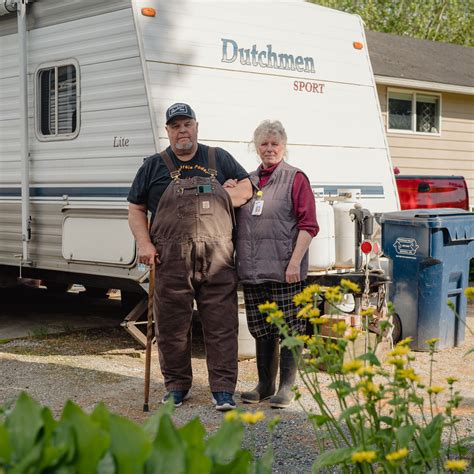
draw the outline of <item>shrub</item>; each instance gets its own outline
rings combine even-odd
[[[104,404],[99,404],[90,415],[71,401],[67,402],[59,419],[55,421],[50,410],[40,405],[23,392],[14,403],[0,408],[0,474],[68,473],[99,474],[160,473],[194,473],[198,474],[231,472],[236,474],[253,472],[270,473],[273,459],[271,447],[262,458],[254,461],[251,451],[241,449],[245,423],[253,424],[262,420],[264,414],[231,412],[225,416],[220,427],[215,434],[208,436],[200,420],[196,418],[178,429],[171,420],[173,405],[171,401],[162,407],[141,426],[125,418],[109,412]]]
[[[331,326],[332,337],[325,337],[330,318],[321,315],[318,306],[322,296],[332,305],[336,305],[343,300],[344,293],[357,290],[352,282],[342,281],[340,286],[327,288],[311,284],[293,299],[299,308],[298,317],[306,318],[314,328],[314,336],[291,336],[282,314],[275,303],[262,304],[259,309],[267,315],[267,321],[277,325],[284,340],[282,344],[291,349],[305,345],[308,352],[299,361],[300,376],[316,403],[317,411],[310,410],[307,414],[314,427],[320,454],[313,466],[313,472],[321,472],[330,466],[339,466],[343,472],[378,472],[397,473],[443,472],[443,469],[464,470],[469,463],[461,458],[468,454],[467,444],[474,438],[459,439],[456,427],[460,420],[454,414],[462,398],[455,387],[456,378],[448,378],[446,387],[432,385],[432,377],[436,339],[427,341],[430,355],[430,368],[428,385],[424,384],[412,366],[414,358],[410,353],[409,338],[402,340],[390,351],[385,366],[375,354],[383,336],[378,335],[371,344],[367,328],[374,308],[368,308],[362,313],[367,322],[359,329],[351,327],[341,320]],[[330,387],[338,403],[337,414],[327,403],[322,391],[320,376],[321,367],[330,377]],[[438,393],[449,390],[449,399],[443,413],[437,405]],[[391,328],[388,318],[380,322],[382,334]],[[361,337],[368,349],[361,354],[356,346]],[[329,439],[333,448],[327,451],[325,443]],[[301,394],[295,389],[297,400]],[[447,442],[442,444],[443,434]]]

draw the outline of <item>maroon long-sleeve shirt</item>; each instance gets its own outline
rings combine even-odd
[[[319,231],[319,227],[316,216],[316,208],[314,196],[310,185],[303,173],[297,172],[293,183],[292,192],[292,200],[294,213],[297,218],[297,229],[306,231],[314,238]],[[269,179],[274,170],[278,167],[279,163],[267,169],[260,166],[258,170],[259,178],[258,188],[262,189]]]

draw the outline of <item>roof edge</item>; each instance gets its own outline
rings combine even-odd
[[[445,92],[449,92],[470,95],[474,95],[474,87],[457,85],[424,81],[404,78],[386,76],[378,75],[374,75],[377,84],[412,88]]]

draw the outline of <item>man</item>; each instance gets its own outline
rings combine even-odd
[[[156,272],[154,302],[159,358],[167,393],[162,402],[173,396],[175,406],[180,406],[188,396],[192,383],[191,352],[191,328],[194,299],[196,301],[203,328],[210,387],[217,410],[223,411],[235,408],[233,397],[237,378],[237,339],[238,323],[236,287],[237,281],[233,258],[232,232],[234,223],[233,208],[243,205],[252,196],[251,185],[247,173],[228,152],[219,148],[210,148],[197,142],[198,126],[195,113],[189,105],[177,102],[166,110],[166,130],[171,145],[165,151],[147,158],[137,173],[129,194],[129,224],[137,242],[139,262],[151,265],[156,262]],[[229,179],[238,181],[236,186],[225,190],[221,185]],[[151,212],[152,227],[148,228],[147,211]]]

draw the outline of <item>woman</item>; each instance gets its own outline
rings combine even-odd
[[[287,139],[285,129],[279,121],[265,120],[254,131],[254,144],[261,163],[257,170],[249,174],[255,189],[252,199],[237,212],[237,271],[243,286],[248,325],[250,331],[256,342],[257,367],[259,380],[255,389],[241,394],[242,402],[257,403],[270,398],[271,408],[284,408],[289,406],[294,396],[291,390],[296,378],[297,362],[288,348],[281,347],[279,360],[280,372],[280,382],[278,391],[275,395],[275,385],[278,368],[279,336],[276,326],[268,323],[258,309],[259,305],[267,301],[276,302],[285,315],[285,320],[293,334],[304,333],[306,321],[296,317],[297,311],[292,300],[304,288],[308,265],[307,251],[311,241],[319,229],[316,219],[315,202],[309,181],[303,172],[285,162]]]

